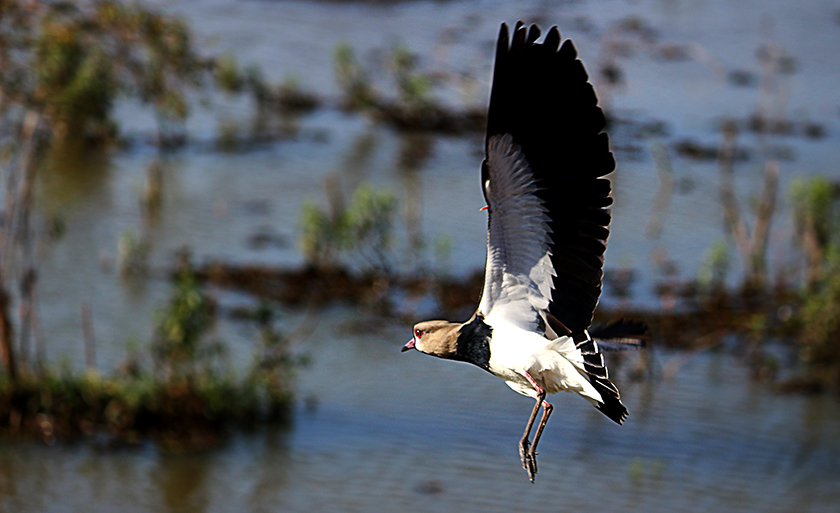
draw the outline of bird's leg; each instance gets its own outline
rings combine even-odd
[[[525,376],[529,382],[534,388],[538,396],[519,444],[520,454],[523,467],[528,473],[530,481],[533,483],[537,472],[536,461],[536,453],[533,447],[529,450],[530,443],[529,438],[531,430],[541,404],[543,404],[547,392],[526,372]],[[536,443],[546,420],[545,412],[535,437],[535,443]]]
[[[536,453],[538,443],[549,417],[553,410],[553,406],[545,400],[542,401],[543,411],[543,416],[536,432],[529,452],[530,459],[533,463],[534,473],[535,475],[537,471],[536,460],[537,451]]]
[[[519,449],[521,461],[522,461],[523,469],[527,470],[529,469],[529,465],[526,460],[529,454],[529,448],[530,444],[529,440],[530,432],[540,407],[541,401],[537,399],[526,426],[522,437],[519,443]]]

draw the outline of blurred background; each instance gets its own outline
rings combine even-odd
[[[827,511],[840,505],[840,222],[838,215],[840,124],[840,3],[828,1],[747,0],[385,1],[175,0],[164,2],[0,0],[0,193],[0,511],[481,511],[606,509],[632,511]],[[621,427],[578,398],[562,393],[540,446],[539,473],[533,486],[519,463],[517,442],[533,403],[476,367],[400,352],[415,322],[431,318],[467,319],[474,310],[482,279],[486,223],[478,177],[495,44],[500,23],[522,20],[573,39],[606,114],[618,170],[611,176],[615,201],[598,323],[626,315],[650,323],[647,349],[606,355],[631,416]]]

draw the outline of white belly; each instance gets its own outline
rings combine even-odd
[[[594,404],[601,401],[600,395],[593,387],[584,373],[582,356],[570,337],[563,337],[553,340],[549,340],[537,333],[527,331],[505,322],[497,322],[493,326],[493,332],[490,344],[490,371],[505,381],[515,392],[537,399],[537,393],[526,377],[526,373],[549,393],[556,393],[560,391],[576,392]]]

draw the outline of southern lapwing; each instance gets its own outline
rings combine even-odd
[[[502,24],[497,46],[481,180],[488,216],[487,250],[484,287],[477,310],[468,322],[428,321],[414,325],[414,336],[401,350],[413,349],[440,358],[469,362],[503,379],[512,389],[536,400],[519,445],[520,459],[532,483],[537,472],[536,447],[553,407],[545,399],[547,393],[576,392],[620,425],[628,413],[610,379],[598,343],[599,331],[589,330],[602,288],[603,265],[610,220],[611,182],[604,177],[616,168],[605,129],[605,119],[583,66],[570,39],[563,42],[556,25],[539,44],[540,28],[517,22],[511,38],[506,24]],[[599,332],[604,338],[621,339],[642,334],[644,325],[621,321]],[[541,405],[544,411],[532,442],[528,438]]]

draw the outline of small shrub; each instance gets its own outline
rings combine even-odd
[[[315,95],[304,90],[301,86],[299,81],[295,76],[289,75],[284,80],[277,88],[276,100],[278,105],[282,112],[289,113],[302,113],[310,111],[319,106],[319,100]]]
[[[810,377],[820,382],[840,388],[840,250],[834,245],[828,252],[820,280],[813,284],[810,291],[806,293],[801,314],[802,325],[798,340],[800,347],[800,358],[807,366]]]
[[[141,276],[145,274],[148,266],[147,263],[149,251],[149,247],[148,243],[138,238],[135,232],[131,230],[127,230],[121,235],[117,244],[118,266],[121,276],[127,278]]]
[[[108,444],[137,444],[151,436],[163,451],[174,452],[202,449],[216,445],[232,425],[250,424],[256,420],[284,421],[291,414],[293,369],[299,363],[290,353],[287,339],[274,329],[272,311],[265,306],[258,317],[261,333],[260,343],[253,366],[243,380],[214,366],[214,359],[221,351],[219,344],[210,344],[205,339],[213,321],[212,307],[198,284],[188,260],[184,258],[167,308],[160,316],[152,347],[153,359],[160,372],[150,373],[144,370],[136,354],[132,353],[120,372],[108,377],[87,373],[74,373],[67,367],[57,373],[48,367],[39,373],[24,373],[16,380],[0,373],[0,436],[20,436],[37,439],[51,445],[58,439],[69,440],[82,436],[97,435],[97,440],[106,439]]]
[[[237,66],[236,60],[233,55],[228,54],[218,58],[215,62],[215,76],[216,82],[223,91],[230,93],[235,93],[240,91],[246,81],[241,75]]]
[[[353,50],[350,45],[343,43],[336,46],[334,52],[334,66],[336,79],[343,95],[342,102],[343,108],[350,111],[358,110],[376,105],[378,101],[378,96],[369,81],[369,71],[364,69],[356,58]]]
[[[426,75],[416,71],[417,59],[406,47],[399,45],[393,51],[391,57],[391,67],[397,86],[400,100],[409,108],[421,108],[432,103],[429,95],[431,88],[431,82]]]
[[[182,257],[175,281],[175,286],[167,308],[160,314],[153,344],[153,353],[156,365],[167,378],[195,374],[197,364],[201,364],[200,357],[211,353],[210,348],[201,346],[205,334],[211,329],[214,319],[212,306],[200,288],[188,257]]]
[[[712,244],[712,246],[705,252],[703,260],[697,274],[697,279],[698,283],[712,293],[724,291],[726,284],[726,277],[730,268],[730,259],[728,246],[725,241],[719,240]]]
[[[806,181],[796,181],[791,187],[791,199],[796,229],[794,239],[805,257],[805,286],[800,315],[800,329],[797,339],[800,345],[800,360],[805,363],[809,379],[823,386],[840,387],[840,225],[838,217],[838,199],[837,186],[824,177],[816,177]]]
[[[392,241],[393,218],[396,211],[396,201],[392,193],[382,190],[376,190],[364,183],[356,191],[347,209],[334,199],[331,213],[326,212],[313,203],[305,203],[302,208],[300,244],[305,257],[310,264],[319,267],[333,267],[338,265],[341,254],[364,269],[373,269],[387,272],[391,266],[390,250]]]
[[[836,240],[838,224],[837,200],[838,196],[835,184],[824,177],[816,177],[809,180],[798,180],[793,182],[790,189],[790,195],[793,212],[795,230],[794,241],[804,255],[806,262],[806,284],[812,288],[821,278],[824,263],[828,249],[831,244],[840,242]]]

